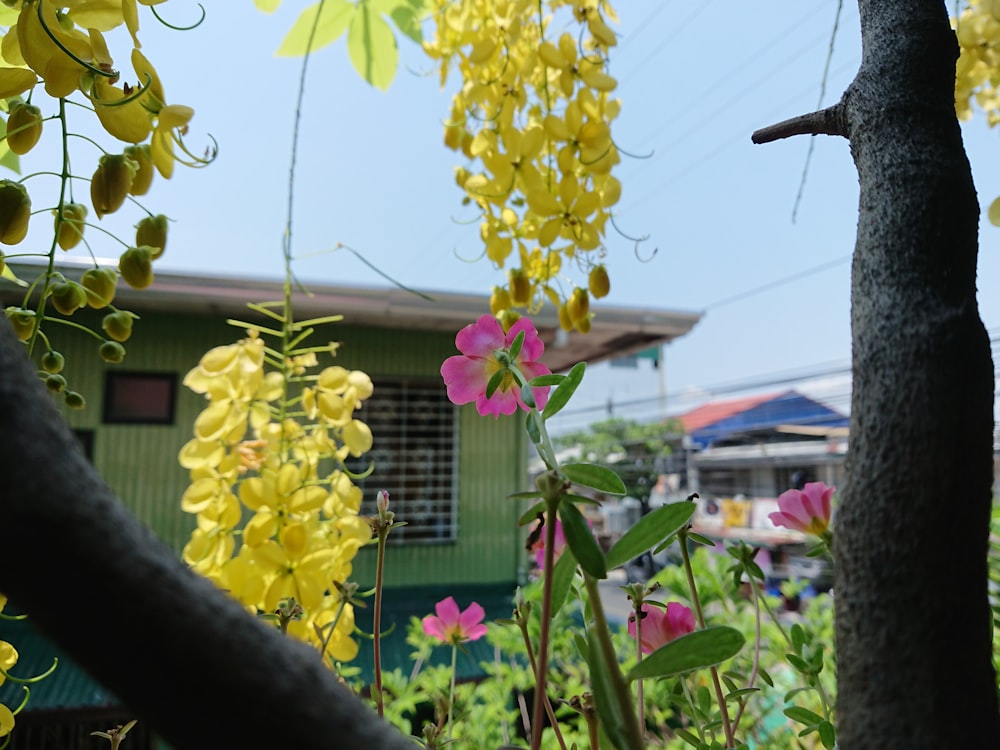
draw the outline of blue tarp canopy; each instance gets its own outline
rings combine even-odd
[[[791,425],[806,427],[846,427],[849,423],[848,417],[816,401],[794,391],[788,391],[692,431],[690,437],[695,446],[704,449],[719,441],[750,433],[772,430],[780,426]]]

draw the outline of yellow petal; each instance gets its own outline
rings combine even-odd
[[[0,98],[6,98],[19,95],[32,88],[37,83],[37,76],[34,71],[26,68],[5,68],[0,68]]]

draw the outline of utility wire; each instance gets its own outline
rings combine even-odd
[[[848,262],[853,255],[849,254],[836,259],[775,280],[762,285],[714,302],[705,307],[704,311],[712,310],[757,295],[830,269]]]

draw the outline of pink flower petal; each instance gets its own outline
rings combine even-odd
[[[427,615],[422,620],[423,629],[426,634],[446,643],[447,639],[446,630],[443,624],[439,618],[433,615]]]
[[[461,612],[459,620],[459,626],[463,632],[467,632],[477,625],[482,622],[485,616],[485,612],[481,605],[473,601],[465,610]]]
[[[493,415],[497,419],[501,414],[510,415],[516,412],[519,404],[519,397],[515,389],[504,391],[497,389],[490,398],[486,399],[484,386],[481,393],[476,399],[476,407],[480,415],[485,416]]]
[[[513,324],[507,333],[505,339],[505,344],[508,348],[513,342],[519,332],[523,330],[525,334],[519,358],[528,361],[536,360],[543,354],[544,346],[532,321],[526,317],[521,317]]]
[[[482,624],[473,626],[465,632],[465,640],[470,641],[477,640],[485,635],[488,631],[487,625]]]
[[[458,624],[461,614],[458,606],[454,598],[450,596],[434,605],[437,614],[445,628],[452,628]]]
[[[506,346],[504,333],[501,325],[497,319],[491,315],[482,315],[475,324],[471,324],[460,330],[456,337],[456,345],[460,352],[466,355],[484,357],[492,357],[495,351]]]
[[[485,392],[488,382],[486,361],[459,355],[455,355],[446,359],[440,370],[446,385],[448,398],[453,403],[460,405],[472,402]]]

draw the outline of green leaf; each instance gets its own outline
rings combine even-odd
[[[398,63],[398,52],[396,40],[391,28],[388,24],[369,3],[363,0],[357,7],[357,11],[351,21],[348,33],[348,50],[351,61],[358,73],[370,84],[383,91],[387,90],[395,76]]]
[[[574,577],[577,563],[570,549],[565,549],[553,567],[552,580],[552,596],[551,609],[553,616],[564,604],[568,596]]]
[[[643,517],[616,542],[609,551],[607,557],[608,568],[614,569],[645,552],[667,537],[674,533],[691,518],[695,509],[694,503],[680,502],[662,506]]]
[[[675,729],[674,733],[682,739],[686,743],[696,748],[702,747],[702,743],[699,738],[686,730],[680,729]]]
[[[254,0],[254,3],[257,9],[266,13],[273,13],[279,6],[282,0]]]
[[[630,680],[653,677],[665,677],[715,665],[736,655],[744,645],[745,637],[737,630],[728,626],[713,626],[702,630],[698,630],[680,637],[664,645],[647,656],[631,670],[628,676]]]
[[[517,334],[508,351],[511,361],[516,361],[522,349],[525,336],[524,330],[520,330]]]
[[[784,714],[792,720],[808,726],[816,726],[824,721],[822,716],[808,709],[798,706],[792,706],[784,710]]]
[[[824,720],[819,725],[819,734],[824,747],[828,750],[832,750],[836,745],[836,734],[835,729],[831,722]]]
[[[603,553],[597,543],[583,515],[577,507],[571,502],[562,502],[559,506],[559,514],[568,546],[573,552],[574,556],[584,570],[594,578],[603,579],[607,577],[606,566]]]
[[[322,14],[316,27],[315,34],[310,52],[312,53],[331,44],[341,36],[351,23],[358,7],[347,0],[326,0],[322,7]],[[280,57],[298,57],[306,54],[308,41],[321,5],[317,3],[306,8],[302,11],[285,37],[276,53]]]
[[[422,0],[399,0],[388,14],[399,31],[416,43],[421,44],[423,40],[420,23],[426,10],[426,3]]]
[[[545,501],[539,501],[521,515],[518,520],[517,525],[519,526],[523,526],[537,519],[538,514],[544,511],[545,507]]]
[[[535,408],[536,404],[533,391],[530,385],[524,384],[526,385],[521,386],[520,392],[522,400],[528,407]]]
[[[548,375],[543,375],[532,378],[528,383],[534,387],[557,386],[566,379],[566,375],[556,374],[550,374]]]
[[[582,380],[586,366],[585,362],[580,362],[573,367],[554,391],[550,393],[549,399],[544,411],[544,419],[549,419],[561,410],[568,402]]]
[[[598,640],[598,636],[593,629],[588,629],[588,651],[591,683],[596,709],[601,726],[614,746],[619,750],[643,750],[644,746],[639,732],[635,710],[630,693],[616,661],[608,662]]]
[[[741,688],[733,690],[725,696],[726,701],[734,701],[746,695],[747,695],[761,691],[759,687],[749,687],[747,688]]]
[[[687,538],[694,543],[710,547],[715,547],[716,541],[712,539],[696,532],[688,532]]]
[[[526,432],[534,444],[539,445],[541,441],[541,433],[540,426],[541,420],[537,411],[533,410],[528,413],[526,421]],[[549,465],[549,460],[546,460],[546,464]]]
[[[606,467],[588,463],[575,463],[561,466],[562,473],[571,481],[577,484],[588,487],[607,494],[622,496],[627,492],[624,483],[616,473]]]
[[[487,384],[485,394],[487,399],[492,397],[503,380],[505,373],[503,370],[496,370],[491,377]]]
[[[786,655],[786,659],[796,670],[805,675],[809,675],[812,674],[812,667],[808,662],[795,654],[789,653]]]

